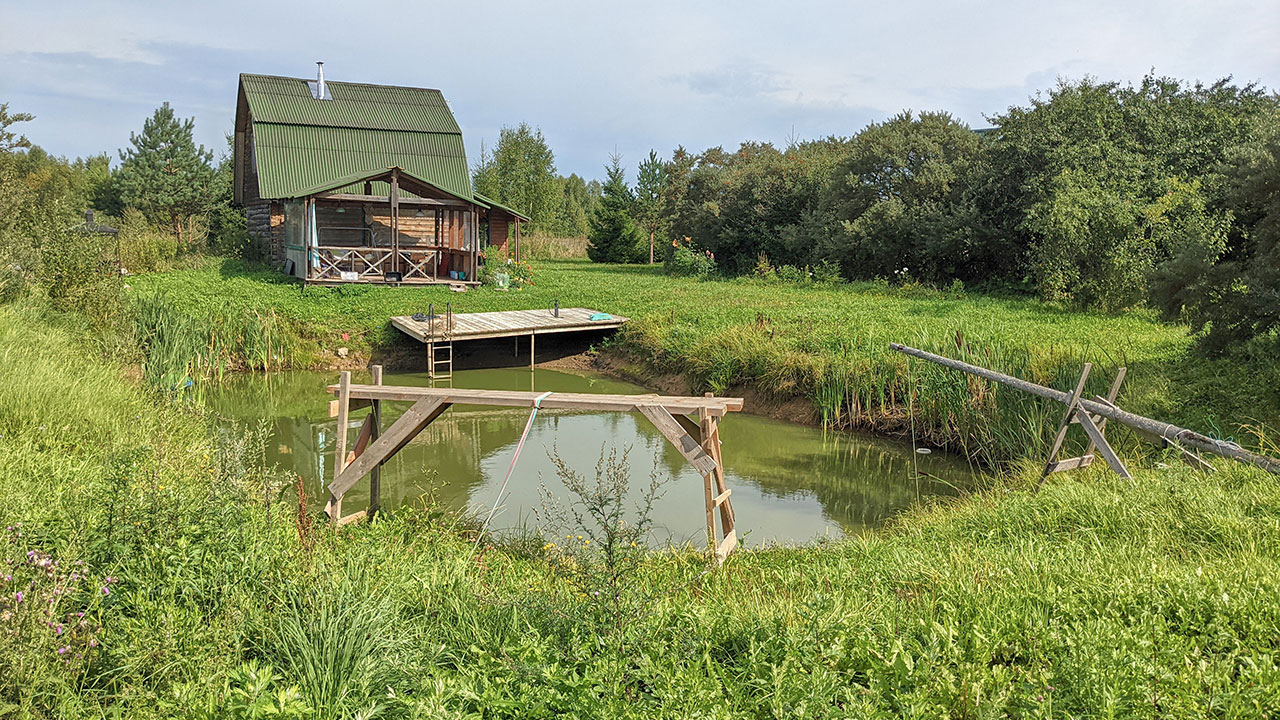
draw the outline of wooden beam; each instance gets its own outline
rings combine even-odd
[[[360,409],[371,406],[373,401],[365,399],[354,399],[349,402],[348,411]],[[340,403],[337,399],[329,401],[329,418],[335,418],[338,416]]]
[[[1073,418],[1076,414],[1077,404],[1082,394],[1092,367],[1092,363],[1085,363],[1077,384],[1067,403],[1067,406],[1054,440],[1040,478],[1036,486],[1037,491],[1041,488],[1052,471]]]
[[[684,431],[668,411],[664,407],[653,405],[642,405],[637,408],[676,448],[687,461],[703,475],[714,473],[716,469],[716,463],[712,456],[708,455],[694,438]]]
[[[1066,471],[1091,465],[1093,459],[1093,455],[1085,455],[1051,463],[1047,472],[1049,474]]]
[[[449,407],[449,403],[437,397],[426,397],[419,400],[412,406],[376,440],[371,443],[364,453],[348,466],[333,481],[330,486],[331,495],[339,499],[362,477],[399,450]]]
[[[743,406],[743,398],[718,397],[712,398],[648,394],[638,395],[579,393],[556,393],[544,399],[541,405],[542,409],[557,409],[636,412],[642,406],[660,406],[673,414],[689,414],[704,409],[718,418],[728,412],[740,412]],[[466,404],[517,407],[532,407],[541,393],[530,391],[519,391],[399,386],[381,386],[352,384],[349,388],[351,398],[360,399],[407,402],[430,398],[438,398],[449,404]],[[338,385],[329,386],[329,393],[338,393]]]
[[[1101,431],[1089,416],[1083,409],[1077,408],[1076,412],[1082,426],[1086,433],[1097,447],[1100,454],[1104,457],[1115,472],[1125,478],[1132,480],[1132,476],[1106,440]]]
[[[317,199],[343,202],[366,203],[382,205],[388,205],[389,197],[369,194],[332,193],[318,196]],[[456,201],[430,198],[421,198],[401,197],[398,202],[402,205],[437,207],[468,207],[467,203],[460,200]]]
[[[1194,431],[1138,415],[1088,399],[1082,399],[1079,404],[1090,414],[1107,418],[1139,431],[1164,438],[1172,442],[1228,457],[1251,464],[1274,474],[1280,474],[1280,460],[1250,452],[1233,443],[1215,439]],[[1066,393],[1032,383],[998,372],[891,342],[890,349],[1012,387],[1046,399],[1066,403],[1070,396]]]
[[[357,522],[367,517],[367,510],[362,510],[352,514],[341,518],[337,523],[338,526],[343,526]]]
[[[361,455],[365,450],[372,436],[372,416],[367,416],[361,427],[357,440],[352,450],[348,452],[345,465],[348,465]]]
[[[338,408],[336,442],[333,476],[331,481],[329,498],[326,504],[326,512],[332,520],[337,521],[341,516],[341,492],[334,492],[333,488],[346,466],[346,454],[350,396],[350,371],[341,371],[337,394]]]
[[[381,471],[382,463],[379,463],[372,468],[370,478],[370,495],[369,512],[371,516],[381,511]],[[371,401],[372,407],[369,419],[371,426],[372,439],[376,440],[381,434],[381,401]],[[371,366],[371,371],[373,384],[379,386],[383,384],[383,368],[381,364]]]

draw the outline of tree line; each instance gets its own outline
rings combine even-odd
[[[639,164],[637,185],[628,187],[619,158],[612,158],[589,229],[591,259],[606,262],[645,262],[651,246],[679,270],[696,258],[701,272],[742,275],[773,267],[836,268],[845,280],[899,279],[1027,294],[1081,309],[1116,311],[1147,305],[1192,324],[1206,349],[1215,352],[1253,337],[1272,334],[1280,327],[1280,97],[1259,86],[1223,80],[1207,85],[1149,75],[1136,85],[1087,79],[1064,82],[990,119],[990,128],[972,129],[946,112],[903,112],[849,136],[791,143],[782,149],[768,143],[745,142],[734,152],[715,146],[696,155],[679,146],[665,160],[652,153]]]

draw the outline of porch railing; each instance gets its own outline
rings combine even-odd
[[[390,270],[389,260],[393,251],[389,248],[337,246],[317,246],[316,250],[320,267],[316,269],[317,278],[340,279],[343,272],[354,272],[359,279],[380,277]]]
[[[317,254],[319,266],[313,270],[313,277],[317,279],[341,280],[344,272],[357,274],[355,280],[380,279],[387,273],[393,271],[393,255],[398,261],[398,268],[403,280],[437,280],[441,256],[441,248],[402,248],[398,250],[380,247],[326,246],[322,245],[313,249]]]

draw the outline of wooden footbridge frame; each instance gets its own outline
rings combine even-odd
[[[717,397],[709,393],[701,397],[680,396],[534,392],[383,385],[381,366],[372,366],[373,382],[369,385],[352,384],[349,371],[341,372],[339,382],[328,389],[337,398],[330,403],[330,416],[338,419],[337,449],[325,512],[337,527],[371,516],[380,510],[381,466],[454,404],[596,411],[637,412],[649,420],[657,429],[703,477],[708,549],[722,562],[738,545],[730,488],[726,485],[718,423],[727,413],[742,411],[742,398]],[[366,475],[370,476],[370,500],[368,508],[343,517],[342,497]],[[385,430],[381,426],[383,401],[413,402],[412,406]],[[348,425],[351,411],[371,407],[353,447],[348,451]]]

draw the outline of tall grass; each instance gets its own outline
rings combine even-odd
[[[295,333],[286,330],[277,315],[272,310],[247,312],[221,311],[203,314],[191,314],[174,305],[165,294],[135,295],[131,308],[135,337],[143,357],[144,376],[150,385],[166,392],[181,391],[199,379],[220,378],[230,370],[275,370],[290,365],[299,341]]]
[[[637,606],[625,623],[593,611],[594,591],[553,568],[553,548],[490,546],[477,556],[462,522],[432,505],[402,508],[371,523],[306,531],[296,508],[260,493],[267,470],[253,466],[252,451],[221,447],[198,412],[159,402],[37,312],[0,306],[0,528],[0,566],[25,584],[16,588],[0,573],[0,717],[389,717],[657,717],[1275,717],[1280,711],[1276,632],[1280,618],[1280,478],[1226,462],[1213,475],[1134,464],[1135,483],[1097,467],[1057,477],[1034,495],[1035,468],[1023,466],[995,486],[911,511],[880,532],[811,547],[743,551],[704,575],[704,557],[688,552],[636,552],[635,587],[668,590]],[[76,662],[63,662],[63,634],[12,609],[35,575],[63,613],[85,612],[91,620],[75,642]],[[873,391],[806,380],[808,353],[797,352],[783,375],[829,389],[832,406],[865,413],[883,400]],[[67,570],[89,566],[93,584],[54,586]],[[838,366],[844,377],[871,359],[852,345]],[[1043,380],[1056,371],[1031,357],[1023,372]],[[742,348],[726,338],[728,358],[707,364],[712,374]],[[59,563],[49,574],[30,558]],[[986,364],[1024,362],[1013,355]]]

